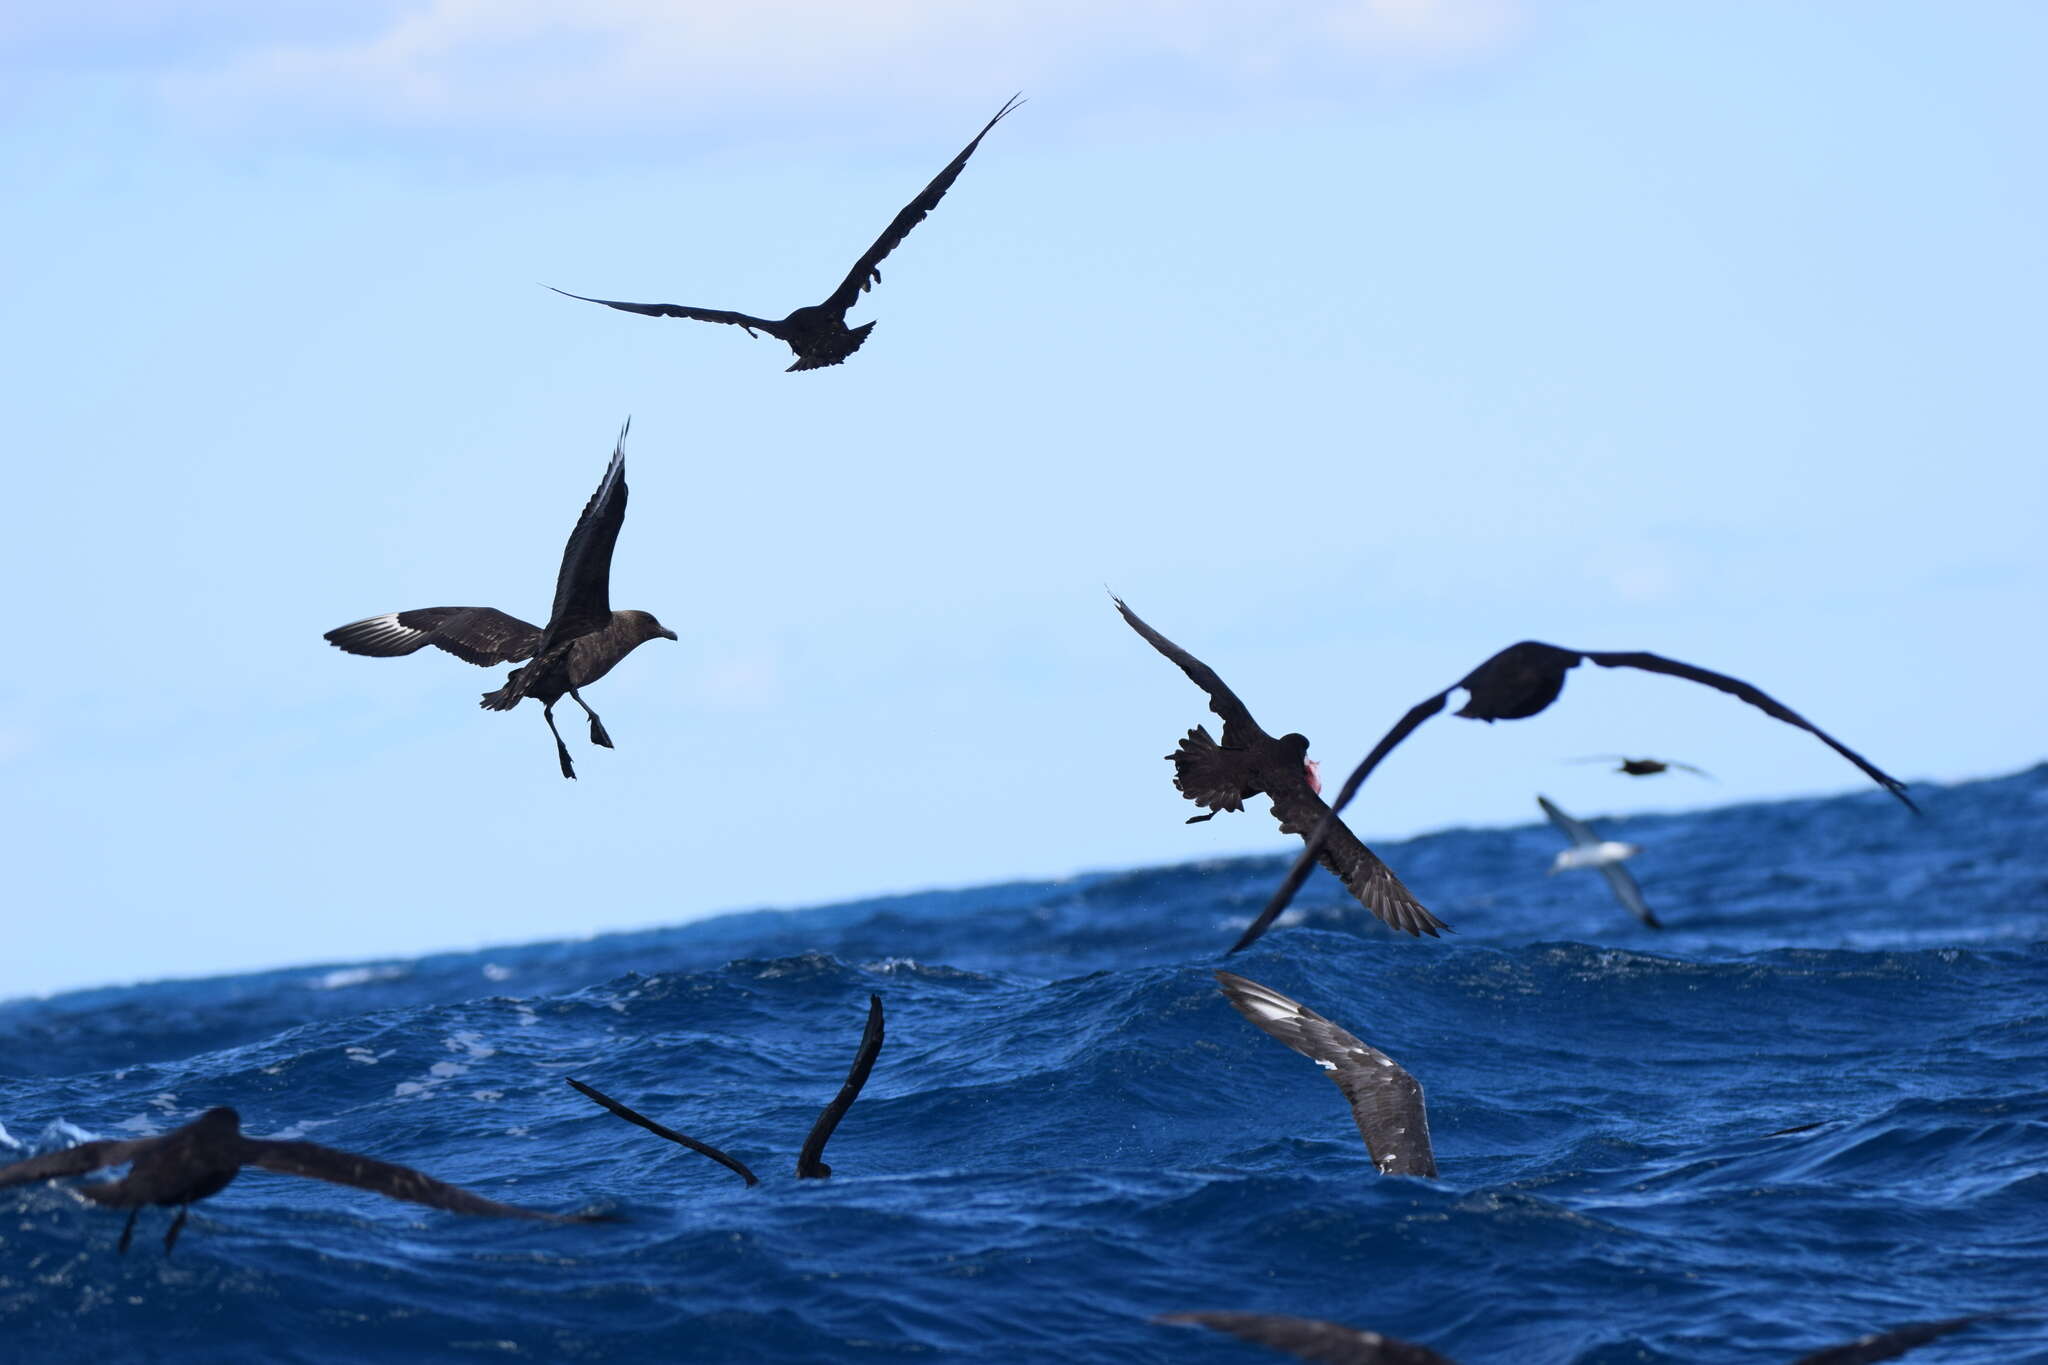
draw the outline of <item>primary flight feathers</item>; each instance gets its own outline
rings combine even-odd
[[[969,143],[908,205],[898,212],[889,225],[860,258],[832,294],[819,305],[800,307],[778,321],[733,311],[675,304],[650,304],[591,298],[555,289],[566,296],[646,316],[669,317],[735,325],[750,333],[764,332],[786,343],[798,358],[788,371],[808,370],[839,364],[860,348],[874,325],[873,321],[849,330],[844,319],[863,293],[881,280],[879,265],[938,204],[957,179],[984,136],[1022,101],[1014,95]]]

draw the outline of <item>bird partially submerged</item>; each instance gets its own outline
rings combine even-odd
[[[1242,811],[1247,798],[1265,794],[1284,833],[1303,835],[1328,826],[1314,854],[1366,908],[1391,927],[1416,935],[1436,935],[1447,926],[1415,899],[1390,868],[1332,814],[1320,797],[1320,781],[1306,754],[1310,742],[1297,732],[1275,739],[1262,730],[1244,705],[1213,670],[1139,619],[1120,599],[1111,598],[1126,622],[1208,694],[1210,709],[1224,721],[1220,745],[1203,727],[1195,727],[1168,758],[1175,766],[1175,785],[1186,798],[1206,808],[1207,813],[1189,818],[1192,824],[1224,811]],[[1275,911],[1250,925],[1229,952],[1239,952],[1261,936],[1279,912]]]
[[[669,317],[737,325],[751,336],[763,332],[787,344],[798,358],[786,371],[799,371],[838,365],[860,348],[875,324],[871,322],[849,329],[845,315],[880,278],[879,265],[938,204],[957,179],[987,132],[1023,101],[1014,95],[966,146],[894,219],[862,256],[832,294],[820,304],[798,308],[778,321],[734,311],[676,304],[649,304],[592,298],[554,289],[565,296],[651,317]]]
[[[1849,761],[1916,814],[1921,813],[1906,792],[1906,784],[1890,776],[1798,714],[1753,685],[1733,677],[1644,651],[1600,652],[1571,650],[1536,641],[1521,641],[1498,652],[1448,688],[1416,704],[1382,738],[1344,782],[1321,825],[1306,835],[1306,846],[1259,916],[1264,923],[1282,912],[1306,878],[1314,859],[1341,812],[1376,766],[1413,731],[1444,708],[1451,693],[1463,688],[1468,698],[1456,715],[1488,722],[1526,718],[1544,711],[1561,693],[1569,671],[1588,660],[1604,668],[1627,667],[1694,681],[1739,698],[1781,721],[1809,732]]]
[[[483,696],[483,708],[508,711],[528,696],[542,702],[544,718],[555,740],[562,776],[575,778],[573,763],[551,715],[553,706],[565,693],[587,712],[592,743],[611,749],[613,742],[598,716],[581,697],[578,690],[602,678],[641,643],[657,638],[678,639],[649,612],[610,609],[609,569],[629,498],[622,456],[630,421],[621,432],[605,474],[576,523],[563,552],[551,614],[544,629],[489,607],[439,607],[397,612],[353,622],[325,633],[324,639],[348,653],[376,657],[406,656],[430,644],[482,668],[529,659],[534,661],[512,672],[502,687]]]
[[[1647,927],[1662,928],[1661,923],[1647,905],[1638,884],[1621,863],[1641,852],[1640,845],[1601,839],[1589,826],[1565,813],[1540,793],[1536,799],[1551,823],[1571,841],[1571,846],[1556,855],[1549,873],[1587,868],[1599,870],[1621,904]]]
[[[78,1192],[97,1204],[131,1210],[117,1250],[127,1252],[141,1208],[152,1205],[178,1209],[164,1239],[166,1254],[174,1248],[192,1203],[220,1193],[247,1167],[352,1186],[393,1198],[461,1214],[562,1222],[612,1221],[610,1214],[563,1215],[496,1201],[435,1179],[413,1169],[305,1141],[257,1139],[242,1135],[237,1111],[218,1106],[170,1132],[152,1138],[95,1141],[0,1167],[0,1187],[85,1173],[132,1162],[128,1175],[112,1181],[78,1186]]]

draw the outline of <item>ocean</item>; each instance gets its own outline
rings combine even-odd
[[[452,954],[110,988],[0,1004],[0,1163],[88,1138],[159,1133],[214,1105],[234,1105],[251,1135],[301,1137],[404,1163],[503,1200],[619,1214],[618,1223],[556,1225],[466,1218],[256,1170],[197,1207],[172,1257],[159,1244],[169,1211],[146,1211],[129,1255],[114,1254],[122,1218],[50,1182],[0,1191],[0,1358],[13,1362],[759,1361],[1257,1362],[1281,1357],[1152,1315],[1228,1308],[1329,1318],[1419,1341],[1466,1363],[1776,1362],[1900,1322],[2048,1301],[2048,764],[2010,777],[1914,790],[1928,817],[1917,821],[1882,792],[1595,821],[1601,834],[1643,845],[1631,866],[1666,930],[1638,926],[1592,872],[1545,875],[1561,840],[1547,825],[1438,833],[1377,849],[1455,932],[1436,942],[1389,934],[1319,872],[1282,926],[1227,963],[1219,956],[1285,868],[1287,839],[1271,855],[725,916],[676,928]],[[1337,1088],[1228,1008],[1212,976],[1221,965],[1296,997],[1395,1058],[1424,1085],[1441,1180],[1376,1176]],[[871,992],[884,998],[888,1038],[869,1084],[829,1146],[830,1180],[794,1180],[797,1148],[853,1058]],[[1915,1365],[2048,1361],[2048,1319],[1991,1320],[1914,1352]],[[602,1112],[563,1083],[572,1075],[750,1164],[759,1186]]]

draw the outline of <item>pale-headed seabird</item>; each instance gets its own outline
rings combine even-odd
[[[1153,1321],[1165,1324],[1200,1326],[1321,1365],[1458,1365],[1450,1357],[1416,1344],[1335,1323],[1285,1315],[1238,1312],[1185,1312],[1156,1316]],[[1931,1322],[1912,1323],[1801,1357],[1791,1365],[1871,1365],[1903,1355],[1918,1346],[2002,1313],[1972,1315]]]
[[[1378,1172],[1436,1178],[1422,1088],[1412,1075],[1387,1056],[1314,1011],[1272,989],[1229,972],[1217,971],[1216,976],[1229,1003],[1259,1028],[1320,1066],[1345,1096]]]
[[[1242,811],[1246,798],[1266,794],[1283,833],[1302,835],[1326,822],[1329,828],[1316,856],[1377,917],[1395,929],[1434,936],[1447,926],[1422,906],[1384,863],[1340,821],[1335,820],[1319,795],[1320,783],[1306,757],[1309,741],[1297,732],[1272,739],[1213,670],[1149,626],[1120,600],[1111,598],[1127,623],[1208,695],[1210,708],[1224,722],[1220,746],[1203,727],[1195,727],[1168,758],[1175,765],[1175,788],[1209,812],[1189,820],[1202,821],[1221,811]],[[1251,925],[1229,951],[1238,952],[1258,938],[1272,921],[1270,915]]]
[[[562,1215],[495,1201],[432,1178],[416,1170],[304,1141],[256,1139],[242,1135],[238,1114],[233,1108],[215,1107],[188,1123],[156,1137],[126,1140],[100,1140],[0,1167],[0,1187],[87,1172],[132,1162],[128,1175],[110,1182],[78,1186],[78,1192],[98,1204],[132,1209],[117,1249],[127,1252],[141,1207],[148,1205],[178,1208],[163,1241],[168,1254],[174,1246],[193,1202],[215,1195],[232,1183],[244,1166],[356,1187],[389,1197],[461,1214],[566,1222],[617,1221],[612,1214]]]
[[[1639,885],[1621,863],[1641,852],[1640,845],[1601,839],[1584,823],[1565,813],[1540,793],[1536,799],[1551,823],[1571,841],[1571,847],[1557,854],[1549,871],[1553,875],[1560,871],[1590,868],[1599,870],[1622,905],[1648,928],[1663,928],[1644,900]]]
[[[552,707],[565,693],[587,712],[593,744],[614,747],[601,721],[578,691],[604,676],[639,645],[656,637],[676,641],[677,636],[646,611],[612,611],[609,600],[609,570],[628,501],[622,447],[629,424],[622,430],[605,475],[577,521],[563,552],[552,611],[544,629],[489,607],[438,607],[392,613],[359,621],[328,631],[323,638],[348,653],[377,657],[408,655],[431,644],[471,664],[486,667],[532,658],[533,662],[510,673],[503,687],[483,696],[483,708],[508,711],[528,695],[542,702],[544,719],[555,739],[562,776],[575,778],[573,763],[552,718]]]
[[[855,1058],[841,1089],[822,1111],[801,1148],[796,1171],[798,1178],[823,1178],[832,1175],[832,1168],[821,1160],[826,1143],[867,1082],[884,1040],[884,1014],[880,995],[871,995],[865,1030]],[[572,1077],[567,1082],[579,1092],[624,1119],[719,1162],[743,1177],[749,1187],[759,1182],[743,1163],[719,1150],[668,1128]]]
[[[1707,685],[1751,704],[1772,717],[1812,733],[1918,814],[1904,783],[1887,774],[1795,712],[1745,681],[1647,652],[1596,652],[1571,650],[1540,642],[1522,641],[1498,652],[1451,686],[1413,706],[1376,745],[1347,778],[1330,807],[1330,816],[1306,837],[1306,846],[1254,925],[1265,924],[1282,912],[1304,880],[1329,826],[1385,756],[1420,725],[1443,709],[1451,693],[1463,688],[1469,696],[1457,715],[1489,722],[1526,718],[1541,712],[1560,696],[1568,671],[1587,660],[1605,668],[1626,667],[1673,676]]]
[[[873,321],[849,330],[845,316],[862,294],[880,280],[879,265],[938,204],[956,180],[983,137],[1022,100],[1014,95],[969,143],[896,217],[861,257],[835,291],[820,305],[800,307],[778,322],[733,311],[674,304],[647,304],[590,298],[555,289],[566,296],[648,316],[681,318],[736,325],[750,333],[763,332],[786,343],[798,358],[787,371],[801,371],[839,364],[861,347],[874,325]]]

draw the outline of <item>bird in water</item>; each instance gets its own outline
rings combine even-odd
[[[1615,762],[1619,765],[1614,771],[1627,775],[1637,777],[1658,775],[1670,770],[1686,771],[1710,780],[1718,780],[1704,770],[1686,763],[1650,758],[1633,758],[1620,755],[1600,755],[1569,760],[1576,763]]]
[[[616,1221],[611,1214],[562,1215],[496,1201],[432,1178],[416,1170],[304,1141],[256,1139],[242,1135],[236,1110],[220,1106],[161,1136],[129,1140],[100,1140],[0,1167],[0,1187],[89,1172],[132,1162],[128,1174],[114,1181],[79,1186],[78,1192],[98,1204],[131,1210],[117,1250],[127,1252],[142,1207],[152,1205],[178,1209],[163,1241],[167,1255],[174,1247],[193,1203],[219,1193],[237,1178],[244,1166],[356,1187],[389,1197],[461,1214],[563,1222]]]
[[[1277,991],[1230,972],[1216,971],[1217,981],[1230,1004],[1260,1029],[1319,1065],[1344,1095],[1378,1172],[1436,1178],[1422,1088],[1415,1078],[1392,1059],[1319,1014]]]
[[[1119,599],[1111,599],[1129,625],[1208,694],[1211,710],[1224,722],[1220,744],[1201,726],[1194,728],[1167,759],[1175,765],[1175,785],[1186,798],[1206,808],[1208,813],[1190,818],[1189,823],[1205,820],[1222,811],[1242,811],[1245,800],[1264,793],[1284,833],[1303,834],[1327,824],[1329,828],[1316,856],[1377,917],[1395,929],[1434,936],[1447,926],[1419,903],[1384,862],[1332,815],[1320,798],[1320,780],[1306,756],[1310,741],[1297,732],[1273,739],[1255,721],[1245,706],[1212,669],[1150,627]],[[1274,916],[1266,916],[1250,925],[1229,952],[1241,951],[1263,934]]]
[[[880,995],[871,995],[868,1017],[856,1056],[842,1087],[819,1116],[800,1151],[796,1173],[799,1178],[828,1178],[833,1169],[822,1161],[823,1149],[865,1085],[884,1042],[884,1013]],[[672,1130],[572,1077],[568,1084],[596,1103],[629,1122],[708,1157],[739,1174],[750,1188],[759,1180],[743,1163],[718,1149]]]
[[[879,265],[938,204],[957,179],[986,133],[1023,101],[1014,95],[967,145],[894,219],[862,256],[832,294],[819,305],[800,307],[778,321],[733,311],[675,304],[650,304],[591,298],[555,289],[565,296],[651,317],[669,317],[737,325],[751,336],[763,332],[787,344],[798,358],[786,371],[802,371],[840,364],[861,347],[875,324],[871,322],[849,329],[845,315],[881,277]]]
[[[600,719],[578,692],[604,676],[639,645],[655,637],[675,641],[678,637],[647,611],[612,611],[609,599],[609,570],[628,501],[622,450],[630,420],[621,432],[603,479],[583,510],[564,548],[551,614],[544,629],[490,607],[438,607],[391,613],[351,623],[325,633],[324,639],[348,653],[376,657],[405,656],[431,644],[471,664],[486,667],[529,659],[533,662],[512,672],[502,687],[483,696],[483,708],[508,711],[529,695],[542,703],[544,718],[555,740],[562,776],[575,778],[573,762],[552,717],[552,707],[566,694],[587,712],[592,743],[608,748],[614,745]]]
[[[1305,847],[1255,923],[1266,923],[1279,916],[1306,878],[1330,826],[1378,764],[1413,731],[1444,708],[1451,693],[1463,688],[1468,698],[1456,715],[1488,722],[1528,718],[1541,712],[1559,697],[1569,671],[1588,660],[1604,668],[1627,667],[1697,682],[1737,697],[1781,721],[1811,733],[1866,774],[1917,815],[1920,810],[1906,793],[1906,786],[1755,686],[1733,677],[1644,651],[1604,652],[1578,651],[1534,641],[1521,641],[1498,652],[1448,688],[1416,704],[1383,737],[1345,780],[1321,825],[1306,835]]]
[[[1239,1312],[1188,1312],[1162,1315],[1152,1320],[1160,1324],[1201,1326],[1320,1365],[1458,1365],[1452,1358],[1417,1344],[1336,1323],[1286,1315]],[[1976,1314],[1929,1322],[1912,1323],[1802,1356],[1791,1365],[1871,1365],[1902,1356],[1916,1347],[1999,1314]]]
[[[1601,839],[1587,825],[1565,813],[1540,793],[1536,799],[1551,823],[1571,841],[1571,847],[1558,852],[1549,871],[1551,876],[1560,871],[1590,868],[1600,871],[1620,903],[1647,927],[1662,928],[1661,923],[1647,905],[1638,884],[1621,863],[1641,852],[1640,845]]]

